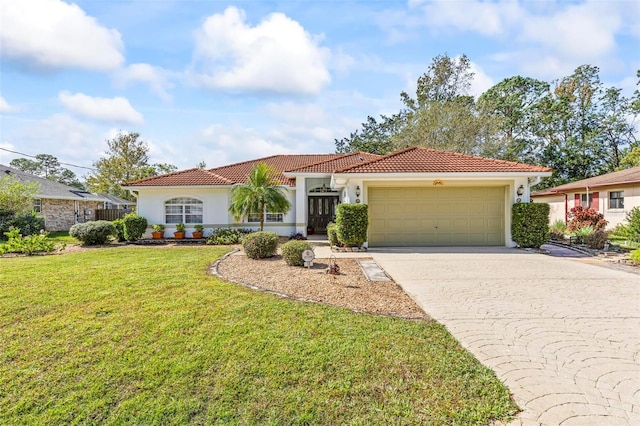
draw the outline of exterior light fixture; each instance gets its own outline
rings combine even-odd
[[[357,197],[359,197],[361,192],[360,191],[360,186],[358,186],[360,185],[356,186],[355,192]]]
[[[517,188],[516,194],[517,193],[518,196],[522,196],[524,193],[524,187],[525,186],[521,185]]]
[[[324,182],[321,188],[321,191],[322,193],[326,193],[327,191],[326,183],[325,185]]]

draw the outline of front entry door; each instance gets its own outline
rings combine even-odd
[[[307,226],[314,227],[314,232],[322,234],[326,233],[327,224],[335,220],[335,216],[336,208],[339,202],[339,196],[314,196],[312,197],[308,197],[308,217]]]

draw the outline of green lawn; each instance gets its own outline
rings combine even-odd
[[[438,324],[364,315],[323,305],[294,302],[226,283],[205,274],[206,267],[226,251],[221,247],[148,248],[130,247],[99,249],[62,255],[10,258],[0,258],[0,420],[4,424],[341,424],[486,424],[492,419],[507,419],[518,410],[492,372],[482,366]]]

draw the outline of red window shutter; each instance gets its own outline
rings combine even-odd
[[[581,205],[581,195],[579,194],[574,194],[574,207],[577,207]]]
[[[592,195],[592,199],[591,208],[596,210],[597,212],[599,209],[599,192],[593,192]]]

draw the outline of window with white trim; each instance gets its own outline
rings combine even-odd
[[[624,191],[612,191],[610,192],[609,193],[609,208],[612,209],[623,209],[624,207]]]
[[[264,216],[264,222],[273,223],[280,223],[284,222],[284,213],[278,213],[266,212]],[[250,213],[247,217],[246,222],[253,223],[260,223],[260,213]]]
[[[33,202],[33,211],[37,213],[41,213],[42,211],[42,204],[41,199],[34,199]]]
[[[169,200],[165,202],[165,223],[170,224],[184,223],[185,224],[199,224],[203,223],[203,202],[197,199],[185,197],[180,197]]]

